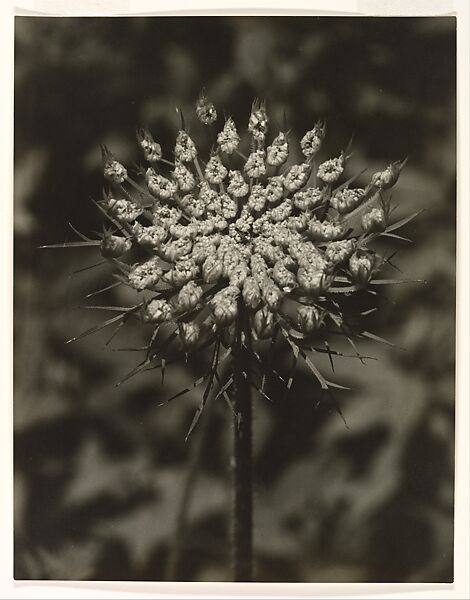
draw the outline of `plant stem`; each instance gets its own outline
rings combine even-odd
[[[242,303],[240,303],[237,323],[236,350],[234,358],[234,387],[233,392],[235,416],[234,421],[234,472],[233,476],[234,496],[233,535],[233,581],[253,581],[253,496],[252,473],[252,416],[249,341],[249,330],[246,326],[246,314]]]

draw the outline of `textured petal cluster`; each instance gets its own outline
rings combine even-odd
[[[315,164],[325,135],[325,125],[320,120],[300,138],[301,163],[293,162],[292,142],[285,131],[270,131],[270,122],[264,103],[254,102],[247,124],[248,148],[241,148],[242,138],[230,116],[214,133],[215,144],[209,156],[199,149],[187,129],[177,131],[173,155],[164,160],[162,149],[149,132],[140,129],[137,136],[147,164],[141,171],[144,175],[143,181],[131,179],[127,170],[107,149],[103,149],[104,175],[112,187],[100,205],[116,228],[101,242],[102,255],[114,259],[118,276],[130,287],[142,294],[141,317],[143,321],[158,324],[172,322],[184,348],[193,347],[215,332],[232,328],[241,309],[247,314],[253,339],[268,338],[276,325],[310,336],[330,323],[335,294],[359,292],[367,287],[383,262],[370,247],[375,235],[386,230],[388,213],[383,207],[382,192],[395,183],[403,163],[394,163],[374,176],[365,188],[350,187],[350,181],[343,181],[348,159],[347,152]],[[217,127],[218,115],[215,106],[202,94],[196,105],[196,117],[205,126]]]

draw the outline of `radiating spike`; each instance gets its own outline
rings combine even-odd
[[[92,292],[85,296],[86,300],[87,299],[94,296],[104,292],[115,288],[123,284],[119,281],[105,287],[93,292]]]
[[[108,264],[107,261],[101,261],[93,264],[68,273],[67,277],[70,278],[77,274],[103,265]]]

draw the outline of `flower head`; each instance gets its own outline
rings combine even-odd
[[[375,239],[388,232],[389,206],[383,192],[396,182],[404,163],[393,163],[383,171],[375,174],[367,189],[336,185],[346,168],[346,154],[323,161],[317,169],[315,184],[307,188],[312,173],[313,159],[318,153],[325,134],[324,124],[319,122],[301,138],[300,148],[305,160],[296,165],[285,132],[276,132],[270,145],[265,145],[269,121],[265,104],[258,101],[253,104],[248,124],[249,146],[239,150],[241,139],[231,116],[226,120],[210,153],[200,151],[183,127],[176,135],[173,164],[163,159],[161,147],[145,129],[139,130],[137,139],[150,166],[140,180],[134,180],[107,148],[103,147],[104,177],[112,184],[99,206],[113,226],[96,240],[87,240],[83,245],[98,246],[118,282],[127,286],[137,297],[136,303],[116,318],[127,322],[129,315],[140,316],[142,322],[154,326],[154,337],[159,326],[173,331],[167,341],[179,340],[178,351],[190,355],[212,344],[216,361],[221,343],[230,351],[235,338],[244,340],[246,348],[253,342],[271,339],[271,345],[276,346],[278,334],[297,357],[305,357],[308,348],[302,340],[315,336],[326,336],[330,329],[354,337],[354,323],[348,323],[349,315],[360,305],[363,290],[378,283],[374,276],[387,264],[371,246]],[[196,105],[196,118],[204,125],[216,123],[217,110],[202,94]],[[324,390],[330,386],[316,368],[310,367]]]

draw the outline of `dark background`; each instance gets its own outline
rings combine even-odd
[[[364,367],[354,361],[338,363],[336,379],[355,388],[339,398],[349,428],[328,403],[315,408],[308,372],[300,371],[290,396],[272,384],[273,404],[255,398],[256,507],[254,532],[259,581],[452,581],[453,493],[455,216],[455,22],[454,18],[269,18],[265,17],[141,18],[20,18],[16,19],[15,114],[15,577],[22,579],[165,579],[176,511],[188,463],[204,435],[178,580],[230,580],[230,414],[224,402],[213,405],[188,443],[183,440],[199,397],[194,392],[162,409],[155,406],[196,376],[188,366],[171,367],[164,388],[152,371],[116,389],[113,384],[139,360],[136,354],[103,349],[107,331],[67,346],[64,341],[97,322],[102,315],[78,309],[85,295],[109,281],[102,266],[69,277],[71,271],[100,261],[94,249],[38,250],[37,245],[76,239],[67,222],[88,233],[99,228],[101,220],[89,199],[102,193],[99,144],[104,141],[125,163],[136,159],[135,127],[147,124],[169,154],[173,146],[179,105],[188,116],[203,85],[223,115],[224,110],[245,128],[254,96],[263,97],[279,126],[285,109],[294,142],[320,117],[328,119],[328,134],[322,157],[334,156],[355,134],[351,171],[368,166],[368,175],[409,154],[410,160],[393,192],[397,218],[419,209],[427,209],[404,231],[415,243],[401,246],[395,260],[406,277],[427,279],[427,285],[401,285],[387,291],[382,310],[371,322],[372,329],[407,350],[363,343],[362,352],[379,358]],[[121,289],[98,297],[98,303],[126,304],[126,292]],[[114,347],[144,343],[144,333],[137,327]]]

